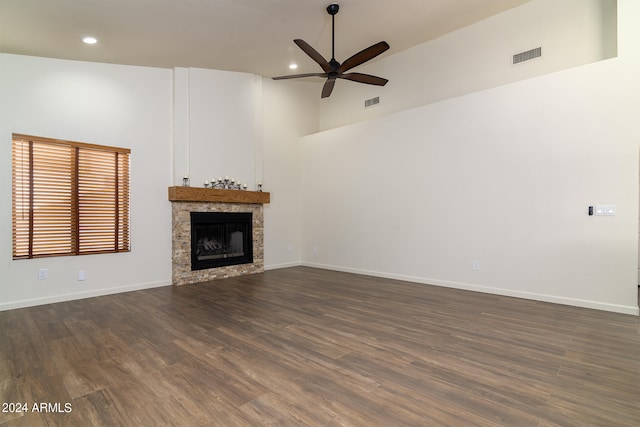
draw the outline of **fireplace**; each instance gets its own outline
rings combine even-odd
[[[191,271],[215,268],[226,266],[253,263],[252,212],[191,212]]]
[[[239,276],[264,272],[264,213],[263,204],[270,202],[270,192],[261,192],[176,186],[168,188],[168,196],[172,206],[172,282],[174,286],[186,285]],[[234,213],[249,214],[246,218],[250,218],[250,227],[247,233],[248,242],[243,243],[243,253],[250,248],[252,255],[242,260],[234,259],[234,261],[247,262],[235,265],[227,265],[196,270],[192,270],[192,245],[193,241],[191,219],[191,213],[206,214],[221,214]],[[230,234],[238,230],[231,228]],[[236,222],[235,217],[230,221],[225,222]],[[227,263],[230,258],[227,253]],[[234,249],[238,244],[233,244]],[[224,256],[217,259],[224,259]]]

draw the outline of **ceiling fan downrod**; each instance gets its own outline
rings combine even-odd
[[[339,67],[339,63],[335,59],[335,16],[339,10],[339,6],[336,2],[327,6],[327,12],[331,15],[332,19],[332,57],[330,63],[335,70]]]

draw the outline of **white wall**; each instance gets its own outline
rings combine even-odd
[[[189,175],[192,186],[202,187],[205,181],[214,178],[229,176],[248,185],[248,189],[254,190],[257,182],[262,181],[262,143],[261,139],[262,79],[252,74],[192,68],[187,69],[179,68],[175,70],[174,95],[174,185],[181,185],[183,176]]]
[[[301,162],[303,263],[309,265],[614,311],[638,314],[637,292],[640,113],[637,108],[640,97],[639,41],[640,3],[630,0],[618,1],[619,57],[455,98],[302,138]],[[589,217],[586,207],[596,204],[616,204],[616,217]],[[480,260],[480,271],[472,270],[472,260]]]
[[[264,190],[271,193],[271,203],[265,205],[265,268],[270,269],[300,264],[299,203],[299,137],[318,131],[318,85],[304,82],[291,82],[285,85],[250,74],[209,70],[176,68],[175,72],[174,91],[174,108],[173,183],[180,186],[184,175],[190,175],[191,186],[202,187],[204,181],[221,176],[229,176],[248,184],[253,191],[257,182],[263,182]]]
[[[228,175],[248,183],[251,190],[257,181],[264,181],[266,191],[272,192],[272,202],[265,206],[265,268],[276,268],[300,264],[299,201],[299,137],[318,130],[317,85],[301,82],[283,86],[264,78],[255,75],[211,70],[177,68],[173,70],[123,66],[0,54],[0,272],[0,310],[171,284],[171,213],[166,187],[181,184],[183,175],[191,175],[191,185],[202,187],[203,180]],[[11,254],[11,133],[20,133],[131,148],[131,253],[122,254],[63,257],[13,261]],[[38,268],[47,268],[50,276],[46,281],[37,281]],[[87,281],[77,281],[79,270],[86,271]]]
[[[306,190],[300,187],[299,153],[301,137],[318,131],[318,105],[319,89],[317,84],[302,82],[290,82],[286,85],[269,79],[263,79],[263,115],[264,175],[265,191],[271,192],[271,203],[265,206],[265,268],[269,269],[285,267],[300,264],[300,192]]]
[[[331,97],[321,101],[320,129],[324,130],[430,103],[573,67],[616,56],[616,0],[533,0],[522,5],[403,52],[396,53],[378,61],[358,67],[355,71],[373,74],[390,79],[386,86],[380,87],[339,80]],[[529,50],[542,46],[542,58],[512,66],[511,62],[513,54]],[[380,104],[364,109],[364,100],[380,96]]]
[[[171,181],[171,70],[99,64],[0,54],[0,310],[63,300],[170,284],[170,208],[166,193]],[[131,253],[48,258],[12,261],[11,224],[11,136],[14,132],[55,138],[131,148]],[[48,268],[48,280],[37,281],[38,268]],[[78,270],[86,271],[87,281],[77,281]]]
[[[265,268],[306,264],[619,311],[638,313],[635,300],[638,251],[638,111],[638,35],[639,2],[619,0],[619,58],[569,70],[392,114],[414,105],[434,102],[415,92],[408,75],[425,82],[424,46],[377,63],[400,75],[390,93],[397,99],[379,106],[378,119],[302,138],[301,152],[299,136],[318,130],[319,107],[326,126],[332,126],[324,102],[318,104],[319,84],[299,82],[282,85],[253,75],[193,69],[170,70],[68,61],[0,54],[0,310],[9,308],[170,284],[170,207],[165,190],[188,172],[193,186],[201,186],[204,179],[227,174],[246,181],[262,179],[273,200],[265,209]],[[11,132],[129,147],[132,151],[132,253],[13,261],[11,257]],[[606,218],[586,217],[586,206],[598,203],[617,204],[618,216]],[[353,122],[363,119],[354,109],[337,88],[330,100],[346,106],[344,117]],[[37,268],[49,268],[49,280],[37,281]],[[481,271],[473,272],[469,266],[474,258],[481,262]],[[87,271],[87,282],[77,282],[77,270]],[[390,66],[406,60],[417,69]],[[533,0],[535,4],[551,4],[546,0]],[[342,82],[353,88],[368,86]]]

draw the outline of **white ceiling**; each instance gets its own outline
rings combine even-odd
[[[325,7],[334,2],[327,0],[0,0],[0,52],[89,61],[170,68],[177,67],[194,67],[246,72],[267,76],[294,74],[287,69],[289,62],[297,62],[300,67],[295,73],[322,71],[292,41],[301,37],[329,60],[331,56],[331,18]],[[340,62],[355,53],[383,39],[392,47],[382,57],[398,52],[524,3],[530,0],[342,0],[336,20],[336,59]],[[100,43],[92,46],[83,44],[80,39],[87,34],[96,37]]]

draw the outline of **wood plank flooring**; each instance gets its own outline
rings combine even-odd
[[[177,288],[167,287],[9,311],[0,312],[0,397],[2,426],[161,426],[559,426],[640,426],[640,319],[625,315],[302,267],[298,267]],[[28,404],[27,412],[7,411],[14,403]],[[48,404],[43,411],[33,411],[33,404]]]

